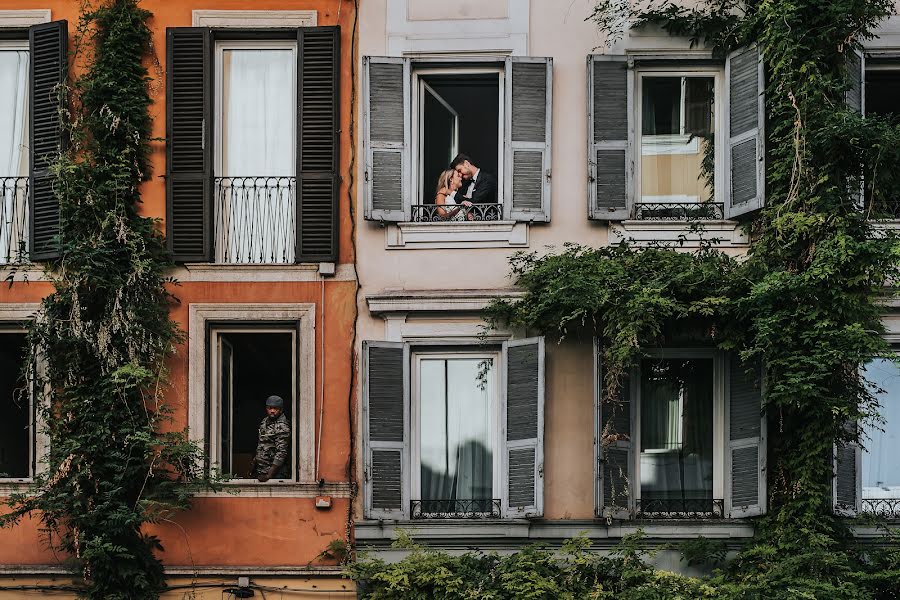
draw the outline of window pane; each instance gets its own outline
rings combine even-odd
[[[714,77],[648,76],[642,78],[641,117],[641,202],[694,202],[710,200],[713,196],[715,164],[714,139]]]
[[[895,362],[882,359],[877,359],[867,364],[864,371],[866,379],[880,390],[877,394],[880,405],[879,411],[885,423],[872,424],[865,423],[863,444],[866,449],[862,457],[862,482],[864,498],[900,498],[900,462],[896,458],[900,452],[900,369]]]
[[[641,432],[640,482],[642,499],[712,499],[713,477],[713,359],[674,359],[654,360],[646,359],[641,363],[641,394],[640,398]]]
[[[26,355],[26,337],[24,333],[0,333],[0,478],[5,477],[23,478],[30,476],[30,453],[31,437],[30,433],[31,417],[31,402],[22,373]]]
[[[888,70],[870,70],[866,72],[865,110],[867,114],[891,115],[896,117],[900,116],[900,107],[897,100],[900,95],[900,69],[892,69]]]
[[[453,500],[492,499],[493,493],[492,405],[493,401],[493,361],[489,359],[468,358],[464,359],[423,359],[420,363],[421,447],[421,500]]]
[[[28,81],[28,52],[24,50],[5,49],[0,46],[0,263],[16,262],[25,250],[25,241],[28,228],[27,199],[27,176],[29,171],[27,95]]]

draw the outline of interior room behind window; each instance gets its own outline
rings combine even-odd
[[[16,43],[0,41],[0,263],[11,262],[16,255],[27,231],[26,184],[29,171],[28,131],[28,75],[29,55],[26,42]]]

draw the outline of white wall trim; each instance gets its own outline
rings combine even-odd
[[[420,223],[410,222],[386,225],[385,230],[385,248],[389,250],[400,249],[446,249],[527,247],[529,243],[528,224],[510,221],[482,222],[477,223],[448,221],[435,223]]]
[[[743,226],[733,221],[701,221],[702,232],[692,231],[689,223],[681,221],[628,220],[611,224],[609,230],[609,244],[614,245],[627,241],[635,246],[645,246],[655,243],[670,243],[686,248],[694,248],[699,247],[702,239],[707,241],[717,238],[719,242],[711,245],[718,248],[737,247],[744,248],[750,246],[750,239]]]
[[[513,289],[479,290],[392,290],[366,295],[366,301],[371,314],[430,312],[475,312],[483,310],[495,299],[501,298],[512,299],[524,296],[524,292]]]
[[[51,22],[51,9],[35,9],[33,10],[0,10],[0,28],[20,28],[38,24]]]
[[[194,493],[193,497],[225,497],[278,498],[286,497],[295,498],[314,498],[318,496],[329,496],[335,498],[349,498],[351,494],[351,485],[346,482],[330,482],[320,486],[316,483],[287,483],[277,482],[257,483],[243,481],[232,483],[227,483],[224,490],[217,492],[206,490],[201,490]]]
[[[206,346],[208,342],[206,328],[207,321],[233,322],[264,321],[300,322],[298,374],[300,379],[297,418],[299,441],[296,458],[299,466],[299,483],[315,483],[315,410],[316,396],[315,373],[315,304],[309,303],[285,304],[238,304],[218,303],[214,304],[191,304],[189,308],[188,343],[189,374],[188,379],[188,422],[190,439],[201,444],[206,440],[205,421],[206,399],[208,383],[206,375]]]
[[[192,26],[197,27],[217,27],[221,28],[234,27],[246,28],[263,27],[313,27],[317,25],[317,11],[313,10],[193,10],[192,14]]]
[[[187,263],[168,272],[180,282],[316,282],[324,280],[329,281],[355,281],[354,265],[350,264],[337,265],[334,275],[324,276],[320,274],[318,264],[308,263],[292,265],[270,264],[225,264],[203,263]]]

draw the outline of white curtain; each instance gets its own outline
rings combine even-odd
[[[0,263],[15,261],[27,229],[26,188],[23,180],[17,181],[11,178],[27,176],[29,171],[28,146],[28,52],[24,50],[0,50]]]
[[[425,359],[420,362],[421,454],[421,500],[488,500],[493,497],[492,420],[493,364],[485,360],[473,358],[469,359]]]
[[[227,243],[217,243],[220,262],[259,263],[288,263],[294,261],[296,186],[294,178],[296,167],[295,155],[296,139],[295,131],[296,103],[295,84],[297,65],[293,49],[227,49],[222,51],[222,89],[221,170],[216,177],[225,177],[217,187],[217,242],[227,236]]]
[[[863,498],[900,498],[900,462],[896,458],[900,452],[900,367],[894,362],[883,359],[877,359],[866,364],[864,375],[874,387],[880,404],[879,411],[884,423],[866,423],[864,429],[863,444],[866,450],[863,454],[862,466],[863,472],[862,476]]]

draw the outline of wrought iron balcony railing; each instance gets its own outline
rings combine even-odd
[[[893,520],[900,519],[900,498],[862,498],[862,513]]]
[[[238,177],[215,177],[214,182],[215,228],[214,239],[217,263],[293,263],[295,259],[296,217],[296,178],[291,176],[242,176]]]
[[[456,519],[501,518],[501,499],[439,499],[437,500],[411,500],[411,519]]]
[[[681,498],[671,499],[655,499],[641,498],[637,503],[637,519],[719,519],[724,517],[724,501],[720,499],[685,499]]]
[[[893,220],[900,219],[900,199],[894,198],[892,199],[885,199],[872,201],[871,198],[868,205],[869,217],[873,219],[880,219]]]
[[[29,177],[0,177],[0,263],[8,264],[28,262]]]
[[[706,220],[721,220],[725,218],[724,211],[724,203],[708,202],[686,202],[682,203],[638,203],[635,207],[635,219],[642,220],[683,221]]]
[[[423,204],[412,205],[411,222],[473,222],[496,221],[502,220],[503,214],[502,204],[490,203],[492,204],[473,204],[472,206]]]

